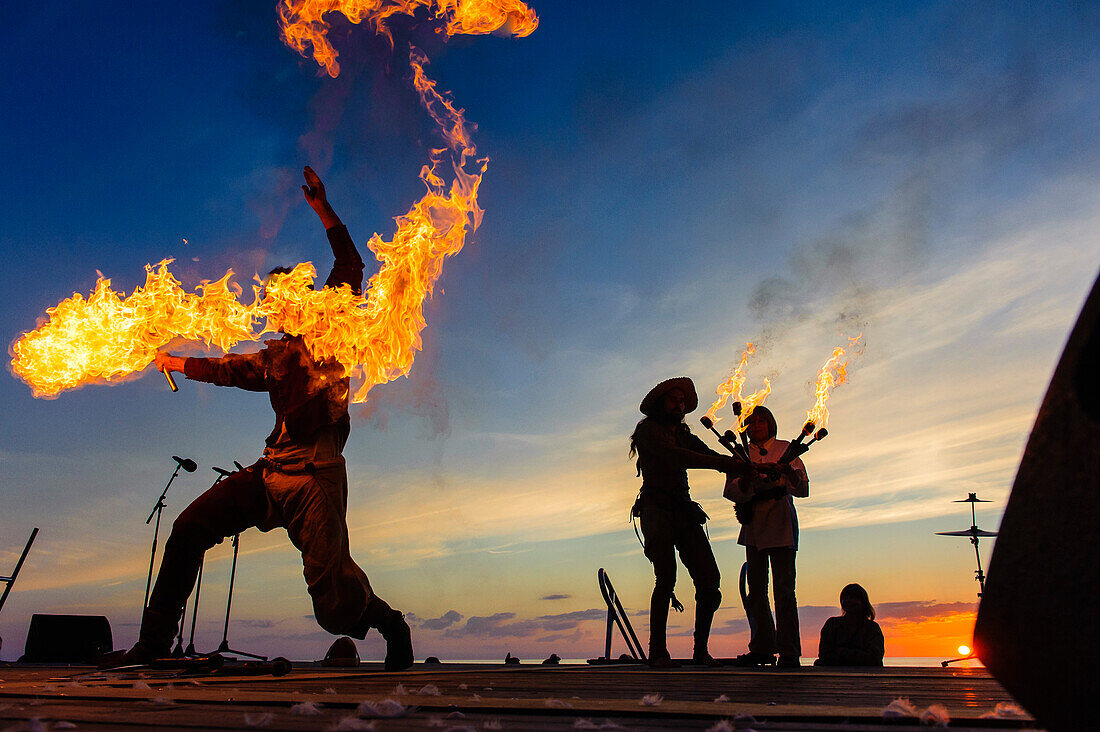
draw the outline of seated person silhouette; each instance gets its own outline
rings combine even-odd
[[[883,666],[884,637],[878,624],[874,621],[875,613],[866,590],[860,584],[849,584],[840,592],[840,604],[843,612],[842,616],[829,618],[822,627],[819,646],[819,657],[814,666]]]

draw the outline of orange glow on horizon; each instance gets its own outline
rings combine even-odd
[[[969,655],[959,648],[958,637],[972,637],[976,616],[976,609],[958,612],[949,612],[915,620],[884,618],[878,620],[885,637],[886,647],[886,655],[890,657],[940,657],[947,659],[957,652],[961,655]]]

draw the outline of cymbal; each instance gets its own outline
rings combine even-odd
[[[973,525],[971,528],[959,531],[939,532],[935,532],[936,535],[955,536],[982,537],[993,537],[997,536],[997,532],[992,532],[980,529]]]
[[[975,493],[969,493],[967,499],[959,499],[952,502],[969,502],[973,503],[980,502],[992,502],[991,500],[985,499],[978,499]]]

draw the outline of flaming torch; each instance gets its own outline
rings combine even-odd
[[[724,433],[719,433],[714,426],[714,422],[706,415],[699,418],[703,426],[711,431],[716,435],[719,442],[732,454],[746,462],[750,462],[746,446],[743,453],[741,447],[732,431],[728,430]]]
[[[814,384],[815,402],[807,413],[807,420],[797,438],[790,443],[778,462],[789,463],[806,452],[813,443],[824,439],[829,433],[826,426],[830,414],[826,406],[831,390],[847,382],[848,378],[847,371],[849,360],[843,360],[848,352],[857,351],[861,344],[862,333],[853,338],[849,338],[848,348],[836,347],[832,354],[819,371]],[[804,440],[812,435],[812,439],[804,444]],[[822,427],[814,432],[817,425]]]
[[[771,384],[767,378],[763,378],[763,387],[747,397],[742,397],[741,393],[746,380],[745,370],[750,356],[756,352],[756,345],[748,342],[739,361],[731,370],[725,381],[716,388],[717,398],[704,416],[700,418],[703,425],[717,435],[720,442],[736,455],[748,461],[748,447],[745,435],[745,421],[755,407],[763,403],[771,391]],[[713,426],[722,420],[716,413],[733,397],[732,409],[736,418],[736,428],[721,434]]]

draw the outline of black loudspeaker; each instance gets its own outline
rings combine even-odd
[[[31,620],[26,640],[24,655],[19,662],[38,663],[64,663],[87,664],[94,663],[100,655],[113,649],[112,633],[108,619],[103,616],[33,614]]]
[[[978,656],[998,681],[1035,717],[1039,726],[1054,730],[1096,729],[1093,708],[1100,693],[1100,679],[1094,663],[1100,651],[1100,634],[1096,633],[1100,590],[1100,476],[1100,306],[1100,282],[1098,278],[1070,335],[1034,423],[999,530],[976,623],[974,639]]]

